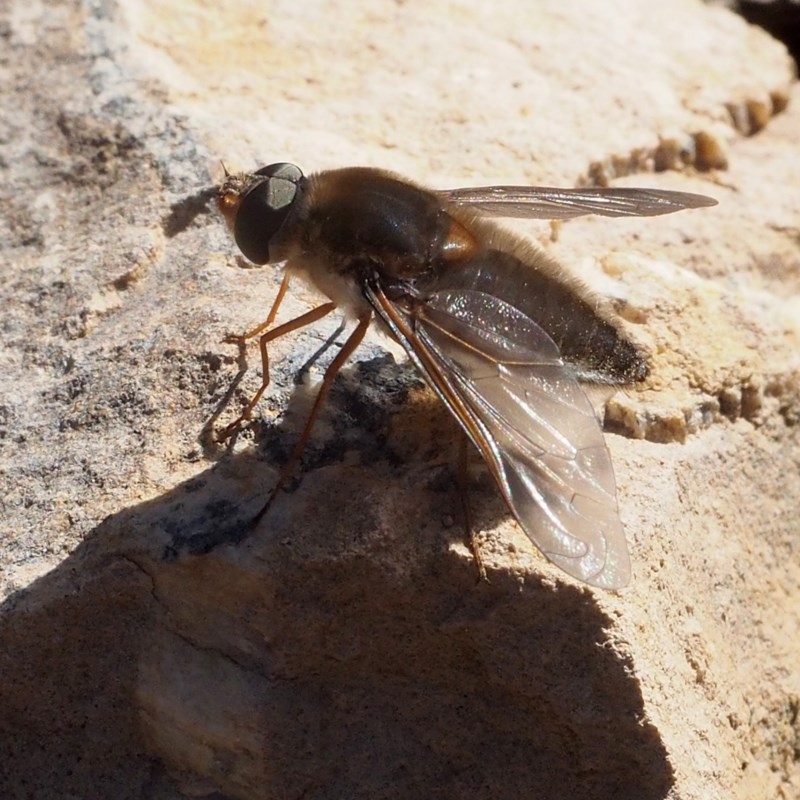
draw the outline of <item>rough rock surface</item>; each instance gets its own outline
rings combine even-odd
[[[11,0],[0,21],[3,109],[0,125],[0,290],[2,298],[0,429],[2,616],[0,620],[0,798],[451,798],[800,798],[800,253],[800,95],[785,48],[728,11],[691,0],[397,4],[247,3]],[[383,166],[436,186],[507,182],[644,184],[712,194],[718,208],[652,220],[582,220],[562,225],[551,248],[599,291],[611,296],[653,358],[648,385],[608,399],[606,419],[635,573],[630,587],[616,594],[589,591],[546,564],[510,519],[489,480],[478,481],[471,496],[491,581],[479,584],[457,522],[459,503],[450,474],[453,436],[446,416],[410,369],[373,336],[338,383],[308,450],[302,476],[252,536],[238,521],[260,504],[296,436],[330,347],[300,383],[294,377],[338,329],[336,319],[274,345],[274,382],[255,419],[229,450],[212,437],[258,384],[257,355],[221,341],[261,321],[279,280],[272,270],[239,270],[225,227],[201,200],[221,157],[234,167],[290,160],[310,170],[355,163]],[[302,289],[286,300],[286,318],[314,302]],[[549,227],[519,224],[516,228],[547,243]]]

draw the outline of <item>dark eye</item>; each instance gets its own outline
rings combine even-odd
[[[295,165],[287,163],[276,163],[260,169],[253,174],[263,176],[264,180],[257,182],[244,196],[237,212],[234,227],[234,236],[238,246],[247,259],[257,264],[264,264],[270,261],[270,244],[281,229],[301,189],[300,185],[303,179],[302,171]]]

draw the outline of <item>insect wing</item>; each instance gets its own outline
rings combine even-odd
[[[630,216],[641,217],[662,215],[686,209],[712,206],[717,204],[714,199],[698,194],[665,190],[624,187],[561,188],[526,186],[496,186],[455,189],[437,192],[438,196],[444,200],[461,205],[467,205],[489,215],[505,217],[537,218],[553,220],[568,219],[589,214],[613,217]]]
[[[492,295],[474,291],[438,292],[410,316],[379,292],[373,304],[487,461],[508,504],[524,531],[547,557],[573,577],[602,588],[620,588],[628,583],[631,566],[618,510],[612,464],[593,407],[549,336],[533,321],[517,309]]]

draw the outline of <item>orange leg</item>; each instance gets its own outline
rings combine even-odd
[[[360,319],[357,327],[349,337],[340,351],[327,368],[320,388],[311,410],[300,438],[293,449],[269,498],[265,504],[253,518],[251,523],[254,527],[265,515],[273,503],[277,495],[289,479],[301,457],[308,440],[324,399],[337,374],[345,363],[361,343],[371,321],[371,314]]]
[[[470,549],[473,555],[479,574],[479,579],[489,582],[485,566],[482,559],[477,535],[472,524],[469,500],[468,471],[468,453],[469,439],[463,431],[459,430],[458,475],[458,483],[464,524]]]
[[[252,410],[260,399],[270,382],[267,344],[286,334],[317,321],[333,311],[336,307],[333,302],[329,302],[271,330],[261,336],[259,342],[262,361],[262,384],[239,417],[222,431],[219,440],[224,441],[236,432],[243,422],[249,418]],[[258,333],[270,324],[278,303],[277,298],[267,322],[240,338],[243,340]],[[283,295],[279,291],[279,298]]]
[[[285,296],[289,285],[289,275],[285,273],[274,301],[265,321],[255,328],[243,334],[239,335],[231,334],[226,337],[226,341],[242,344],[270,327],[276,316],[281,303]]]

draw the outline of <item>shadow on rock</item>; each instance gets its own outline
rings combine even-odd
[[[443,497],[428,463],[320,461],[293,493],[282,496],[255,532],[238,522],[260,505],[273,475],[253,451],[228,457],[167,494],[110,517],[60,566],[5,602],[0,626],[3,677],[0,690],[0,796],[10,797],[132,798],[211,794],[217,797],[395,798],[665,798],[674,780],[660,736],[648,723],[632,665],[608,643],[613,624],[586,589],[498,569],[478,585],[457,525],[446,531],[441,524]]]

